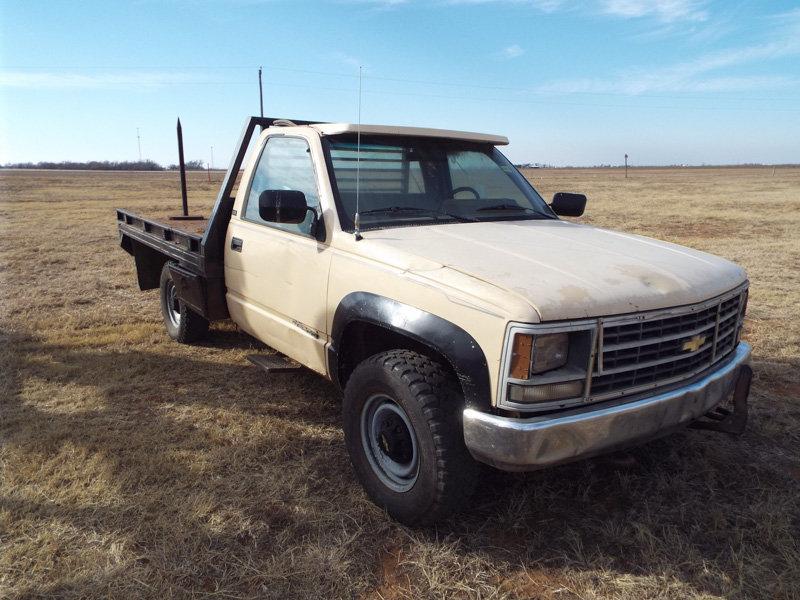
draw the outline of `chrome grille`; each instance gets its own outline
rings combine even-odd
[[[599,343],[591,381],[590,398],[596,400],[624,395],[686,379],[710,367],[715,363],[732,353],[737,343],[743,318],[747,292],[745,288],[736,290],[710,301],[686,307],[606,319],[601,319]]]

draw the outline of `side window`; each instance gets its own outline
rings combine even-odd
[[[293,224],[266,222],[260,218],[258,208],[258,197],[264,190],[293,190],[303,192],[309,207],[314,207],[319,211],[319,197],[312,160],[308,144],[303,138],[273,137],[268,139],[257,164],[247,199],[243,216],[247,220],[296,233],[309,234],[313,216],[310,211],[303,223]]]

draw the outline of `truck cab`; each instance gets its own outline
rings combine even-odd
[[[335,382],[342,389],[345,442],[357,476],[373,500],[409,525],[435,521],[463,506],[476,483],[479,463],[510,471],[538,469],[639,443],[689,425],[731,432],[743,430],[750,379],[750,347],[739,339],[747,301],[747,278],[741,267],[720,258],[676,245],[563,220],[584,213],[585,196],[560,192],[548,203],[501,153],[504,136],[421,128],[249,118],[203,236],[118,209],[121,246],[135,257],[140,289],[160,288],[165,324],[172,338],[187,343],[204,336],[210,320],[226,318],[285,356]],[[733,397],[732,411],[722,404]]]

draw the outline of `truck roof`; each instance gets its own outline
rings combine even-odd
[[[363,134],[399,136],[427,137],[487,143],[495,145],[505,145],[509,143],[508,138],[504,136],[471,132],[441,129],[385,125],[360,125],[349,123],[311,123],[306,125],[316,130],[322,135],[354,134],[359,131]]]

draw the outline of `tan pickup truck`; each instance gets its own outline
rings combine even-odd
[[[162,313],[170,337],[188,343],[205,336],[209,321],[226,318],[288,358],[260,363],[269,370],[285,369],[290,359],[336,382],[343,391],[343,429],[354,471],[372,499],[400,521],[415,525],[439,520],[467,501],[482,463],[506,470],[533,470],[643,442],[687,425],[736,433],[744,429],[750,378],[750,346],[739,340],[749,287],[744,269],[721,258],[672,244],[561,220],[559,216],[581,216],[587,199],[580,194],[560,193],[548,204],[497,148],[508,142],[503,136],[420,128],[322,123],[250,117],[202,235],[118,209],[117,215],[121,246],[134,257],[140,289],[161,289]]]

